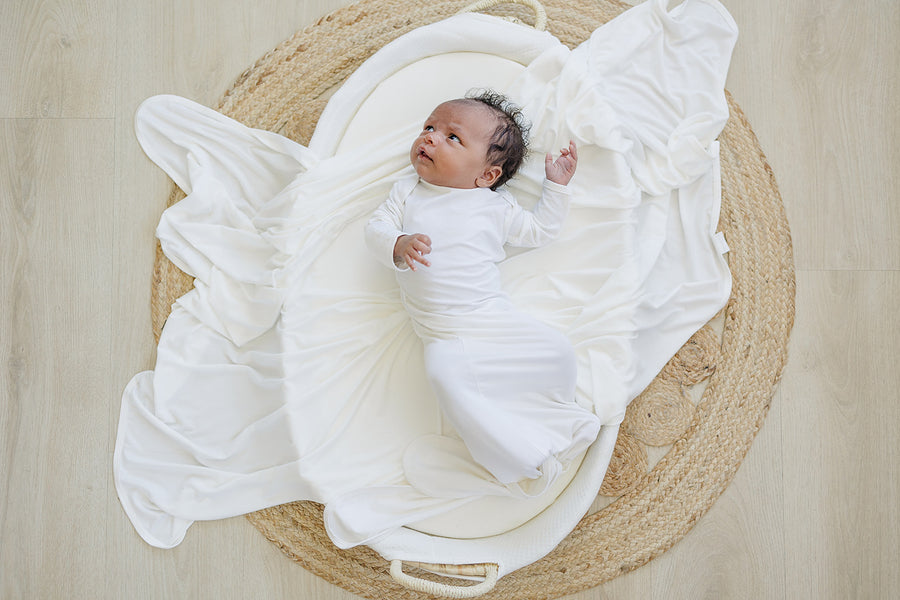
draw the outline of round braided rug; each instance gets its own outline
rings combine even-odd
[[[601,494],[615,498],[604,507],[584,517],[574,531],[548,556],[501,579],[485,598],[550,599],[588,589],[647,563],[682,538],[728,486],[764,419],[786,360],[787,344],[794,317],[794,273],[790,233],[774,175],[745,116],[728,93],[731,116],[720,138],[723,198],[720,226],[731,248],[729,260],[734,282],[732,295],[716,330],[708,325],[694,336],[629,409]],[[331,93],[370,55],[393,39],[417,27],[451,16],[466,6],[470,0],[434,0],[418,3],[395,0],[364,0],[330,14],[279,45],[239,77],[216,109],[250,126],[274,131],[306,145]],[[332,545],[322,526],[322,506],[309,502],[294,502],[248,515],[250,522],[294,560],[322,578],[356,594],[372,599],[432,597],[403,588],[390,577],[388,563],[366,546],[343,552]],[[629,7],[618,0],[543,0],[550,32],[571,48],[586,39],[593,30]],[[153,279],[152,318],[156,339],[175,299],[190,289],[193,281],[174,267],[158,249]],[[529,8],[505,4],[486,12],[533,23]],[[647,460],[647,446],[670,446],[664,456],[652,467]],[[706,378],[706,386],[698,402],[690,399],[687,388]],[[184,196],[176,187],[168,199],[170,205]]]

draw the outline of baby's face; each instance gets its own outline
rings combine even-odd
[[[497,125],[497,119],[488,108],[472,102],[451,101],[437,106],[425,123],[423,129],[411,147],[410,158],[415,169],[421,179],[434,185],[456,188],[490,187],[502,173],[499,166],[488,165],[486,158],[491,136]]]

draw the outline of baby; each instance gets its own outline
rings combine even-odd
[[[504,245],[535,247],[551,241],[559,233],[568,209],[568,188],[577,164],[577,148],[572,141],[555,161],[549,153],[545,158],[545,178],[541,199],[532,211],[522,208],[502,185],[517,173],[527,154],[525,122],[520,110],[494,91],[450,101],[436,106],[410,149],[410,158],[417,176],[400,180],[366,225],[366,242],[379,260],[395,269],[404,304],[425,347],[425,364],[428,377],[442,410],[475,460],[504,485],[539,477],[544,483],[531,489],[545,488],[567,462],[590,444],[599,430],[600,420],[574,402],[576,372],[574,351],[565,336],[517,309],[502,289],[498,262],[505,258]]]

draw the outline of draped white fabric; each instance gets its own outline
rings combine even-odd
[[[362,226],[396,181],[409,174],[407,152],[422,117],[410,113],[410,123],[370,142],[335,152],[357,108],[378,82],[411,62],[441,53],[475,49],[517,61],[526,67],[506,90],[533,122],[532,143],[536,156],[508,186],[522,206],[533,206],[541,190],[544,151],[560,148],[571,138],[579,144],[579,167],[571,185],[570,212],[558,240],[544,247],[510,254],[500,264],[501,283],[517,307],[568,337],[577,355],[576,402],[608,425],[620,422],[626,407],[692,333],[721,309],[731,291],[723,239],[715,233],[720,199],[716,137],[727,119],[724,81],[737,31],[728,13],[714,0],[689,0],[669,13],[664,0],[653,0],[621,14],[571,52],[550,35],[482,15],[462,15],[416,30],[384,48],[358,70],[327,106],[308,148],[269,132],[252,129],[186,99],[163,95],[146,100],[136,115],[136,134],[146,153],[189,195],[164,213],[157,232],[167,257],[195,279],[194,289],[177,301],[162,333],[155,370],[137,374],[124,391],[114,462],[117,493],[136,529],[148,543],[162,548],[178,545],[192,521],[228,517],[303,498],[325,503],[327,532],[342,548],[383,538],[399,527],[447,512],[482,496],[510,494],[455,443],[426,380],[421,344],[402,305],[394,276],[363,249]],[[441,468],[440,486],[412,485],[404,469],[403,453],[426,436],[450,433],[434,455]]]

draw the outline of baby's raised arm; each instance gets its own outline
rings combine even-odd
[[[567,185],[571,179],[575,172],[577,164],[577,149],[575,143],[570,140],[568,147],[560,150],[561,154],[559,158],[553,161],[551,153],[547,153],[545,160],[545,173],[548,180],[561,185]]]
[[[550,153],[545,156],[545,171],[546,177],[540,199],[532,211],[524,209],[513,201],[507,215],[507,232],[505,243],[515,246],[526,247],[537,247],[555,239],[561,229],[567,213],[570,193],[567,186],[575,172],[577,161],[577,149],[574,142],[570,140],[568,148],[561,149],[561,155],[554,161]]]

